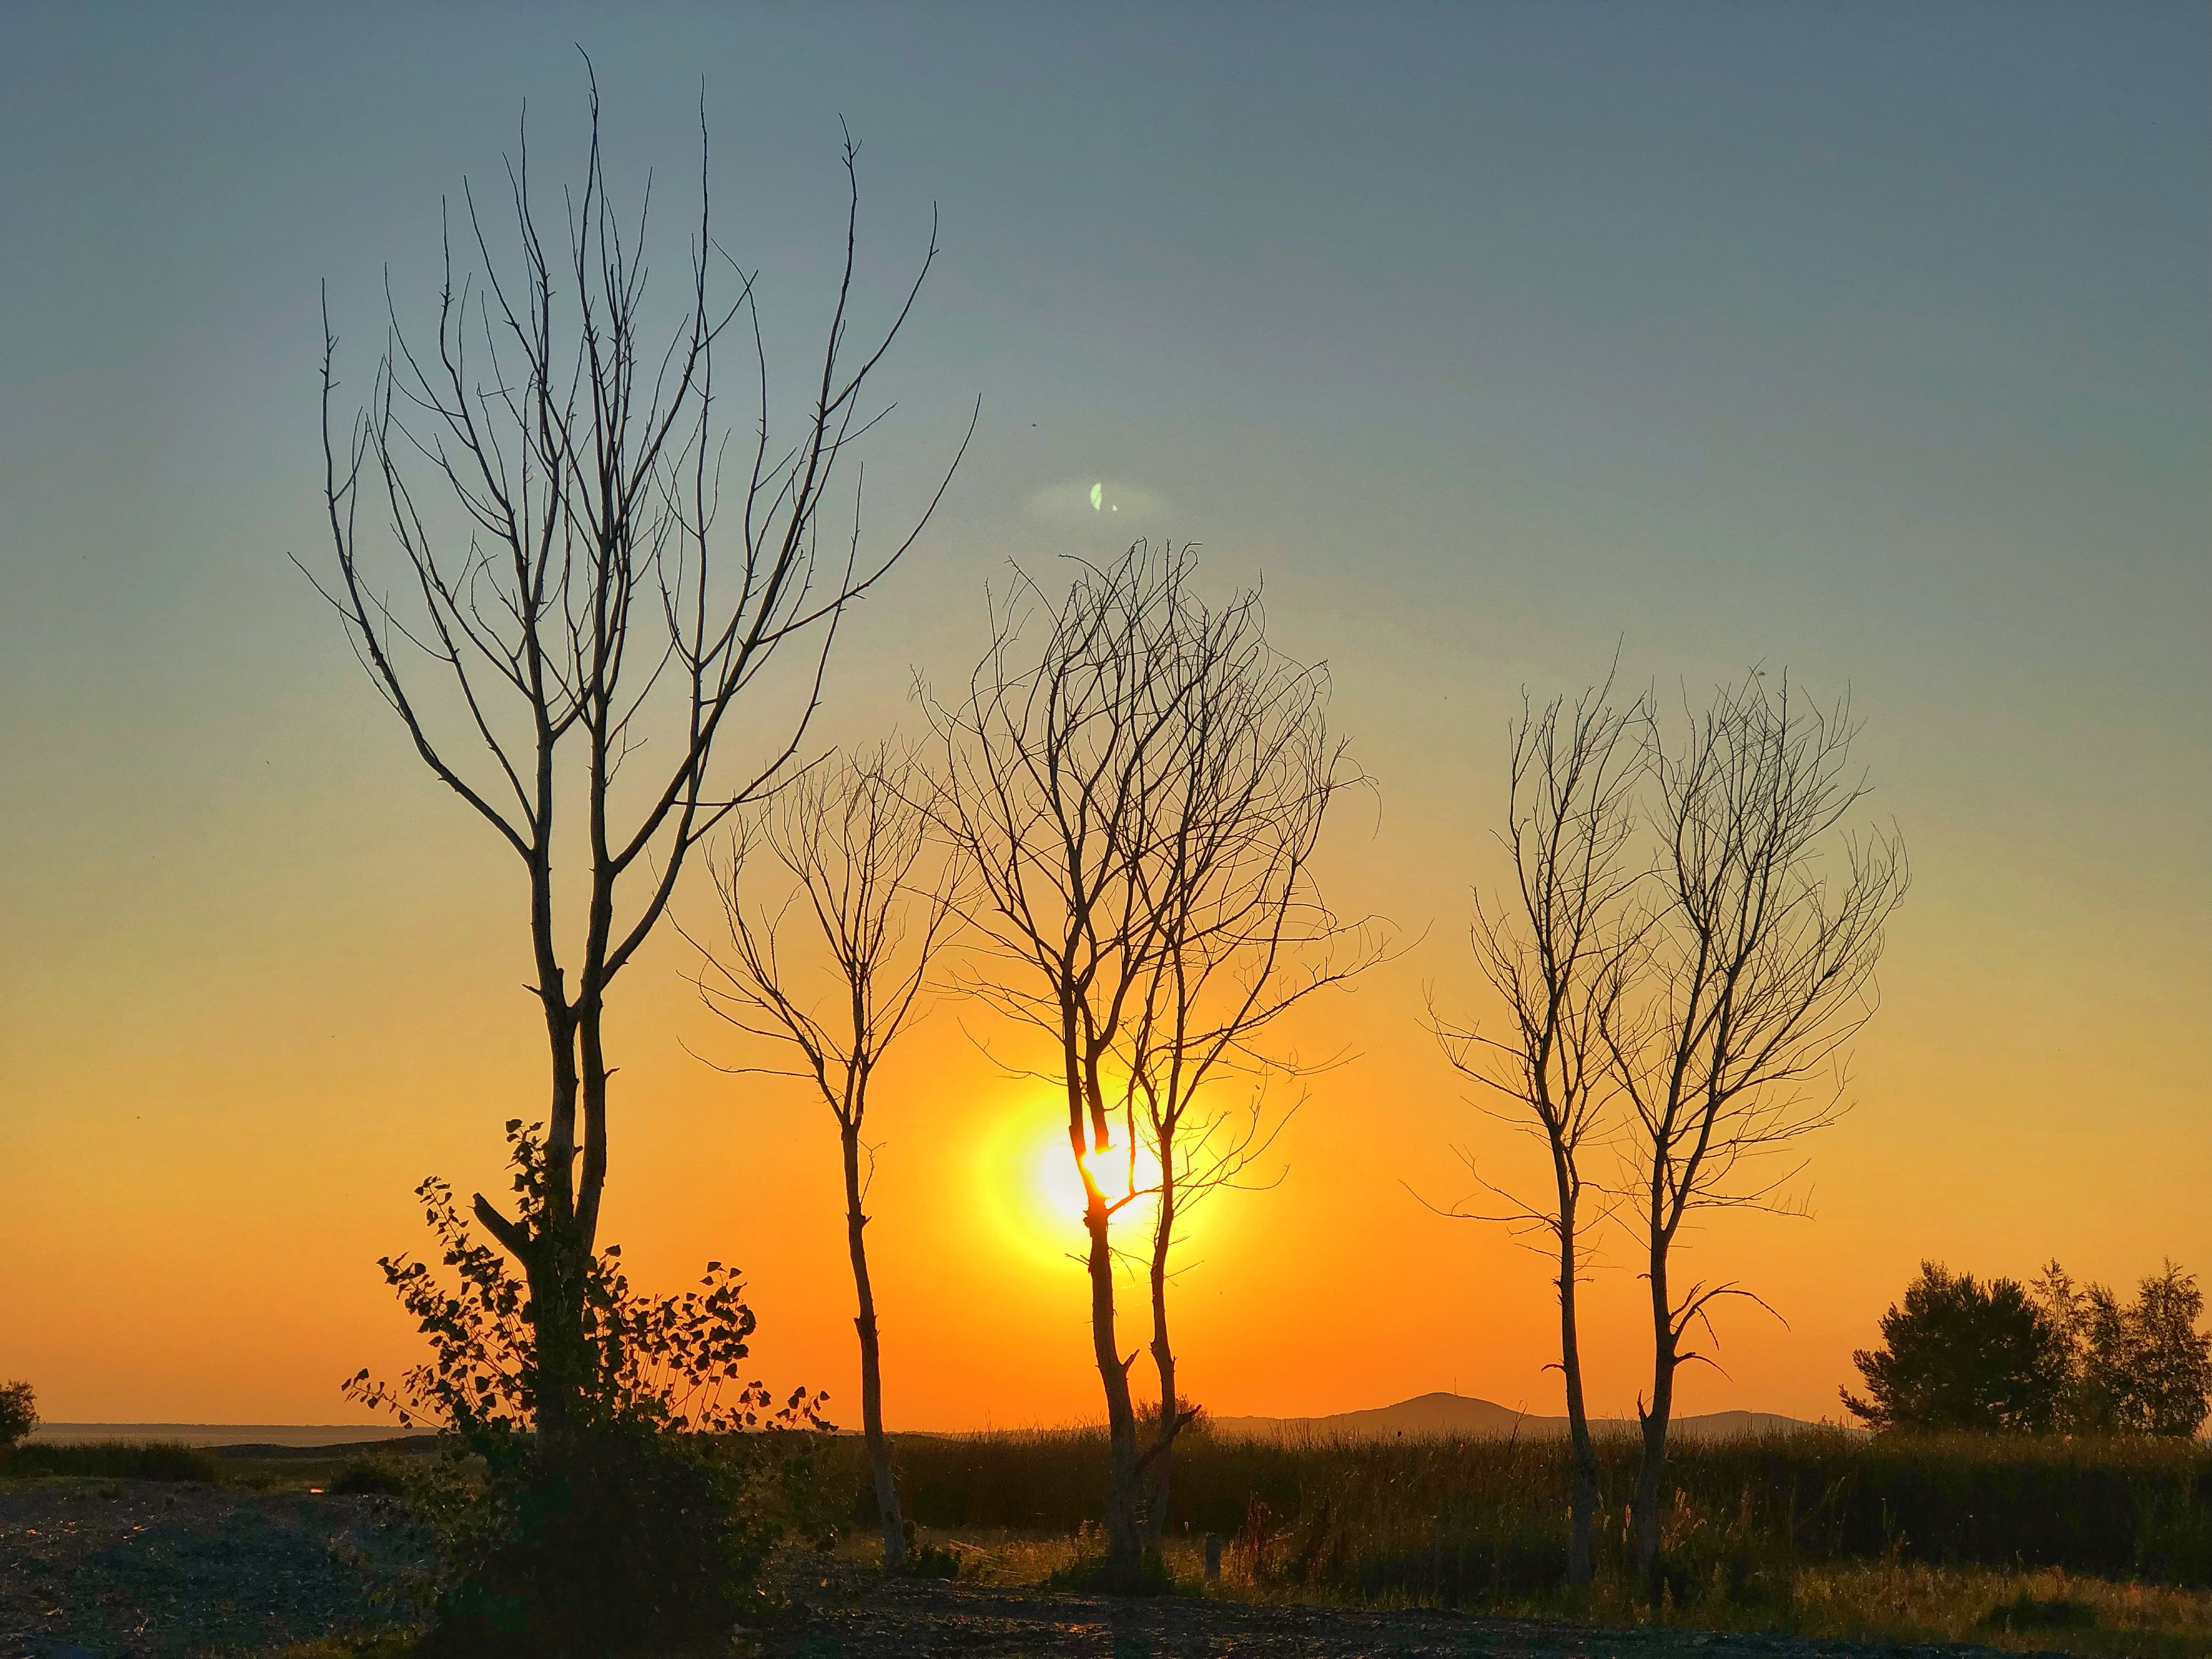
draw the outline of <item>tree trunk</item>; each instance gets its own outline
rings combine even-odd
[[[1653,1249],[1649,1267],[1655,1346],[1652,1393],[1649,1408],[1639,1407],[1644,1449],[1633,1505],[1637,1569],[1646,1577],[1655,1604],[1661,1590],[1660,1558],[1662,1495],[1675,1364],[1675,1345],[1667,1278],[1664,1246]]]
[[[549,868],[533,884],[532,921],[542,970],[550,967],[540,990],[549,1041],[552,1085],[535,1212],[523,1223],[528,1231],[510,1224],[494,1230],[523,1267],[528,1285],[535,1375],[532,1380],[535,1430],[541,1450],[556,1456],[568,1453],[581,1425],[589,1367],[583,1341],[584,1283],[590,1248],[578,1238],[574,1226],[577,1116],[580,1084],[576,1042],[582,1017],[568,1003],[561,969],[553,964]],[[479,1196],[478,1214],[489,1208]]]
[[[532,1378],[535,1435],[541,1451],[553,1457],[563,1455],[573,1448],[583,1423],[589,1364],[583,1339],[582,1279],[575,1270],[570,1241],[545,1227],[530,1239],[524,1263],[529,1292],[534,1375]]]
[[[1156,1363],[1159,1389],[1159,1417],[1153,1446],[1150,1449],[1150,1498],[1144,1530],[1146,1542],[1156,1549],[1166,1534],[1170,1502],[1173,1444],[1180,1426],[1176,1362],[1169,1332],[1167,1298],[1167,1267],[1175,1218],[1175,1195],[1168,1158],[1162,1158],[1162,1184],[1150,1273],[1152,1328],[1151,1351]]]
[[[883,1540],[884,1569],[894,1571],[904,1564],[906,1551],[903,1518],[896,1485],[890,1448],[883,1426],[878,1325],[863,1234],[868,1218],[862,1212],[858,1126],[847,1124],[841,1133],[848,1213],[848,1247],[858,1303],[856,1320],[861,1367],[861,1398],[864,1440],[871,1467]]]
[[[1571,1586],[1589,1586],[1594,1576],[1593,1536],[1598,1492],[1598,1470],[1587,1415],[1579,1355],[1576,1272],[1577,1207],[1572,1194],[1563,1193],[1560,1209],[1560,1250],[1559,1290],[1561,1324],[1561,1352],[1571,1446],[1571,1526],[1568,1577]]]
[[[1117,1352],[1115,1311],[1114,1267],[1109,1234],[1110,1217],[1103,1196],[1087,1179],[1085,1224],[1090,1238],[1088,1265],[1091,1280],[1094,1354],[1106,1399],[1109,1441],[1109,1487],[1105,1512],[1107,1588],[1117,1589],[1135,1589],[1140,1577],[1142,1547],[1138,1528],[1139,1472],[1135,1422],[1127,1370]]]

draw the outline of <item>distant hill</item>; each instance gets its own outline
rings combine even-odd
[[[1224,1438],[1304,1438],[1367,1440],[1401,1437],[1564,1437],[1569,1430],[1566,1417],[1523,1413],[1489,1401],[1438,1391],[1382,1407],[1306,1418],[1228,1417],[1213,1419],[1213,1432]],[[1674,1419],[1669,1437],[1690,1440],[1734,1438],[1753,1434],[1800,1432],[1821,1426],[1778,1414],[1737,1410]],[[1611,1436],[1637,1433],[1637,1423],[1632,1419],[1592,1419],[1593,1432]]]

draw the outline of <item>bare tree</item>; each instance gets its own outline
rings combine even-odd
[[[1291,1049],[1260,1046],[1271,1026],[1317,991],[1340,984],[1379,960],[1384,943],[1372,919],[1346,923],[1324,904],[1312,864],[1330,805],[1358,776],[1327,722],[1327,670],[1291,661],[1268,645],[1260,596],[1250,592],[1212,611],[1178,594],[1191,688],[1163,733],[1160,787],[1149,793],[1150,819],[1130,851],[1130,872],[1155,934],[1118,1056],[1127,1082],[1128,1150],[1149,1144],[1157,1162],[1147,1272],[1159,1403],[1150,1447],[1146,1534],[1156,1544],[1168,1522],[1175,1440],[1194,1413],[1179,1390],[1167,1295],[1178,1230],[1202,1199],[1245,1181],[1285,1121],[1265,1109],[1267,1079],[1309,1072]],[[1231,1079],[1252,1083],[1246,1107],[1215,1108],[1212,1098]]]
[[[1158,920],[1132,870],[1133,851],[1148,836],[1177,712],[1196,689],[1180,614],[1183,563],[1156,557],[1140,544],[1112,566],[1085,566],[1063,599],[1053,604],[1026,578],[993,607],[994,639],[957,705],[930,707],[946,761],[939,818],[973,872],[980,896],[975,918],[993,967],[969,975],[969,989],[1005,1014],[1042,1030],[1058,1052],[1055,1082],[1065,1091],[1069,1146],[1084,1191],[1093,1352],[1107,1406],[1110,1469],[1105,1520],[1109,1580],[1133,1586],[1139,1574],[1139,1451],[1127,1366],[1116,1343],[1112,1221],[1135,1194],[1109,1198],[1091,1159],[1111,1147],[1107,1060],[1157,951]],[[1043,638],[1031,662],[1020,647],[1034,608],[1042,610]]]
[[[1781,1193],[1802,1164],[1776,1173],[1765,1160],[1835,1121],[1843,1109],[1844,1048],[1875,1009],[1873,977],[1887,927],[1909,882],[1903,842],[1893,830],[1851,834],[1842,826],[1869,791],[1849,759],[1856,732],[1846,702],[1824,713],[1755,671],[1671,737],[1655,716],[1645,726],[1656,788],[1651,816],[1660,847],[1638,931],[1643,945],[1620,994],[1600,1003],[1609,1062],[1629,1104],[1630,1166],[1626,1188],[1648,1280],[1654,1348],[1650,1398],[1639,1403],[1644,1456],[1633,1503],[1638,1569],[1656,1574],[1660,1541],[1660,1504],[1676,1371],[1698,1355],[1683,1344],[1719,1298],[1756,1296],[1733,1282],[1697,1281],[1677,1291],[1671,1279],[1672,1252],[1693,1213],[1719,1207],[1786,1209]]]
[[[1058,1057],[1051,1079],[1065,1097],[1070,1150],[1083,1183],[1094,1355],[1107,1405],[1111,1471],[1106,1518],[1108,1582],[1130,1584],[1141,1571],[1141,1478],[1182,1421],[1164,1322],[1158,1327],[1168,1391],[1153,1447],[1140,1451],[1128,1376],[1115,1331],[1114,1219],[1146,1190],[1136,1178],[1112,1196],[1100,1178],[1115,1115],[1133,1132],[1137,1098],[1168,1133],[1165,1166],[1190,1154],[1194,1092],[1290,1003],[1347,971],[1309,958],[1341,931],[1313,896],[1308,858],[1328,798],[1345,779],[1320,715],[1322,680],[1267,650],[1254,596],[1209,612],[1189,592],[1194,550],[1138,544],[1109,566],[1083,565],[1063,599],[1051,600],[1025,578],[994,609],[994,641],[957,704],[931,710],[948,762],[939,815],[974,875],[984,949],[967,983],[990,1006],[1046,1034]]]
[[[886,1567],[896,1571],[905,1560],[904,1526],[883,1418],[878,1323],[866,1247],[866,1202],[874,1158],[864,1139],[871,1082],[886,1052],[912,1018],[934,956],[957,928],[957,868],[949,859],[932,862],[926,775],[913,755],[881,745],[856,759],[842,758],[810,769],[750,814],[715,875],[730,937],[727,953],[706,953],[699,988],[709,1006],[745,1031],[796,1047],[804,1066],[790,1074],[811,1080],[838,1124],[850,1264],[855,1285],[864,1434],[877,1498]],[[808,975],[781,954],[793,908],[830,958],[836,1012],[817,1016],[803,988]],[[780,866],[789,884],[772,908],[748,904],[741,885],[763,851]]]
[[[587,158],[549,240],[531,181],[527,134],[507,174],[514,251],[502,264],[473,193],[465,187],[459,270],[449,227],[434,341],[411,339],[387,290],[388,344],[350,431],[334,427],[337,341],[326,321],[323,380],[325,497],[336,567],[316,582],[340,614],[357,657],[428,768],[483,818],[520,863],[550,1073],[543,1212],[518,1224],[477,1194],[475,1214],[526,1272],[538,1341],[537,1423],[543,1436],[565,1436],[585,1368],[576,1339],[609,1167],[609,1076],[602,1027],[610,987],[656,929],[691,850],[730,812],[769,787],[795,754],[817,699],[838,618],[913,544],[951,474],[905,533],[864,558],[856,501],[848,526],[824,522],[848,447],[877,416],[861,400],[934,259],[934,236],[901,307],[868,349],[852,345],[859,186],[848,137],[845,259],[805,416],[790,441],[771,439],[767,368],[752,281],[724,256],[710,229],[705,131],[685,281],[659,313],[647,307],[647,213],[619,218],[604,175],[595,85]],[[744,361],[759,379],[757,430],[741,443],[718,425],[717,349],[742,319]],[[719,775],[715,751],[732,726],[751,748],[732,776]],[[787,706],[778,713],[769,665],[781,660]],[[556,883],[556,830],[570,863],[577,875]],[[386,542],[398,596],[377,568]]]
[[[1515,867],[1511,886],[1492,902],[1478,890],[1469,937],[1479,970],[1505,1006],[1504,1035],[1486,1036],[1479,1026],[1455,1028],[1430,1015],[1450,1063],[1484,1090],[1491,1115],[1543,1143],[1553,1177],[1548,1198],[1532,1203],[1484,1179],[1483,1185],[1504,1207],[1450,1212],[1505,1224],[1553,1261],[1560,1323],[1560,1360],[1571,1444],[1570,1583],[1590,1583],[1599,1472],[1587,1413],[1578,1334],[1577,1291],[1589,1257],[1589,1206],[1605,1197],[1583,1169],[1585,1154],[1611,1143],[1620,1093],[1602,1036],[1607,1015],[1639,943],[1626,906],[1638,876],[1632,849],[1643,756],[1639,738],[1644,707],[1614,708],[1609,680],[1569,705],[1559,698],[1534,713],[1526,701],[1510,733],[1507,830],[1501,840]]]

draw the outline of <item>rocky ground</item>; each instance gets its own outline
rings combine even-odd
[[[234,1488],[185,1483],[59,1479],[0,1486],[0,1659],[185,1659],[186,1655],[259,1653],[286,1643],[362,1629],[414,1616],[404,1587],[428,1568],[427,1540],[389,1498],[247,1493]]]
[[[289,1643],[407,1621],[416,1616],[408,1591],[428,1571],[426,1540],[391,1498],[254,1493],[220,1486],[58,1479],[0,1487],[0,1659],[179,1659],[266,1654]],[[1905,1650],[1823,1640],[1583,1627],[1422,1612],[1358,1612],[1177,1597],[1127,1601],[927,1580],[889,1581],[853,1563],[793,1556],[782,1563],[787,1592],[806,1604],[802,1624],[744,1643],[763,1659],[1012,1659],[1027,1655],[1091,1659],[1873,1659],[1873,1656],[1985,1656],[1989,1650],[1956,1646]]]

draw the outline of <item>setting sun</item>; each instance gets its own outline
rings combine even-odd
[[[1084,1160],[1109,1205],[1125,1200],[1133,1190],[1139,1200],[1116,1214],[1118,1224],[1127,1225],[1133,1208],[1151,1208],[1146,1195],[1158,1187],[1159,1166],[1156,1152],[1147,1145],[1138,1146],[1133,1174],[1126,1125],[1116,1125],[1114,1139],[1105,1152],[1091,1153]],[[1054,1123],[1038,1139],[1031,1161],[1031,1179],[1046,1210],[1055,1218],[1080,1221],[1086,1199],[1064,1127]]]

